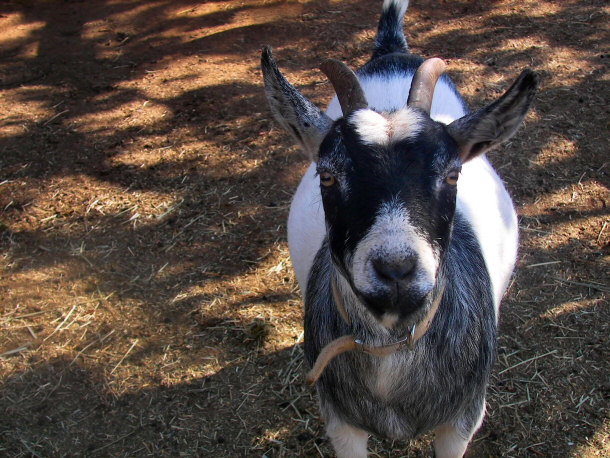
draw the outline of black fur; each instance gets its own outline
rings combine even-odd
[[[374,41],[373,51],[370,60],[361,68],[355,73],[359,76],[386,75],[394,75],[402,73],[412,75],[425,59],[409,53],[407,42],[402,29],[402,17],[399,16],[394,4],[391,4],[389,8],[383,11],[378,24],[378,29]],[[462,101],[464,111],[468,113],[468,109],[457,90],[449,78],[444,73],[441,78],[453,91],[456,96]]]
[[[402,30],[402,18],[393,3],[389,8],[383,11],[379,21],[377,33],[375,39],[373,52],[371,60],[386,54],[397,52],[408,53],[408,46]]]
[[[400,374],[388,397],[380,397],[373,389],[381,359],[361,353],[351,352],[336,357],[325,370],[318,383],[321,404],[331,408],[342,420],[367,431],[388,437],[406,439],[454,420],[460,431],[466,438],[479,417],[490,370],[494,360],[496,324],[490,281],[480,249],[469,224],[459,213],[455,215],[453,236],[439,274],[447,283],[443,298],[431,327],[411,352],[403,352],[396,355],[395,369]],[[378,335],[372,335],[365,321],[354,323],[354,328],[349,329],[339,315],[331,296],[329,280],[333,275],[329,243],[325,241],[318,253],[311,271],[305,302],[305,353],[308,364],[312,365],[323,346],[340,336],[353,332],[365,342],[381,343]]]
[[[460,167],[456,144],[446,131],[446,126],[427,118],[421,132],[414,138],[401,141],[387,148],[364,145],[349,123],[343,119],[338,120],[321,145],[319,153],[318,172],[329,172],[338,178],[335,186],[321,188],[328,230],[329,243],[334,261],[345,278],[354,286],[348,265],[358,245],[370,230],[379,210],[384,203],[393,201],[408,210],[410,222],[426,237],[428,243],[443,252],[446,248],[455,207],[456,187],[445,183],[445,178],[450,171]],[[379,317],[387,312],[397,313],[401,318],[405,318],[425,305],[425,296],[420,292],[416,293],[397,289],[388,289],[372,295],[359,296],[373,314]],[[364,293],[354,288],[357,294]]]

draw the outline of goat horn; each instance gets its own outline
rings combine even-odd
[[[320,69],[328,78],[332,84],[336,92],[343,114],[345,118],[355,110],[368,107],[368,103],[358,80],[354,72],[342,62],[334,59],[327,59],[321,64]]]
[[[434,90],[437,80],[444,71],[446,67],[445,62],[439,58],[431,58],[424,61],[417,70],[414,75],[408,97],[407,106],[420,108],[430,115],[431,106]]]

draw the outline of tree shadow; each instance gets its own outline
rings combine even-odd
[[[285,248],[285,223],[291,193],[305,164],[270,120],[258,66],[260,46],[271,43],[281,68],[302,91],[322,107],[332,91],[316,68],[325,57],[339,57],[355,67],[367,58],[380,4],[363,0],[340,3],[321,0],[304,3],[246,2],[218,11],[215,2],[28,2],[0,4],[0,21],[17,12],[29,32],[3,42],[0,54],[0,89],[16,104],[26,104],[39,115],[10,110],[0,123],[0,194],[0,244],[3,254],[3,320],[16,325],[7,329],[2,353],[30,342],[31,353],[13,353],[1,390],[3,451],[17,455],[175,455],[177,450],[191,455],[318,456],[317,448],[328,453],[312,392],[301,385],[298,347],[259,347],[252,326],[299,319],[297,298]],[[494,2],[439,2],[415,1],[406,17],[406,36],[412,51],[472,62],[481,70],[450,69],[458,88],[476,85],[465,97],[473,108],[497,98],[525,65],[541,71],[542,83],[534,114],[506,149],[490,154],[520,208],[568,187],[609,186],[603,120],[607,118],[604,80],[605,59],[590,51],[605,44],[600,34],[601,1],[555,6],[552,14],[534,15],[516,4],[513,14],[496,15]],[[596,210],[578,208],[576,204],[522,216],[524,238],[520,268],[503,310],[499,361],[490,394],[490,414],[472,449],[475,456],[505,454],[509,440],[524,447],[542,441],[556,443],[558,454],[569,454],[572,446],[554,441],[564,417],[577,425],[569,439],[579,445],[604,425],[598,409],[607,399],[607,388],[581,376],[605,360],[597,351],[608,343],[583,337],[606,324],[603,292],[580,285],[607,275],[600,263],[608,253],[591,235],[591,226],[608,217],[607,201],[601,200]],[[588,68],[571,72],[565,85],[552,84],[545,49],[557,47],[579,54]],[[582,225],[585,234],[545,248],[535,248],[535,237],[572,221]],[[560,136],[570,144],[571,152],[548,159]],[[554,419],[548,428],[531,411],[539,409]],[[460,22],[481,18],[480,29],[460,28]],[[531,46],[512,52],[509,43],[531,39]],[[553,407],[557,392],[577,401]],[[498,374],[517,363],[555,350],[552,354]],[[248,63],[242,72],[218,71],[235,63]],[[456,26],[446,33],[435,28],[457,18]],[[543,349],[534,345],[538,331],[549,341]],[[19,316],[44,312],[35,323]],[[101,322],[93,318],[97,310],[105,310]],[[243,279],[257,277],[256,288]],[[185,71],[165,72],[175,64]],[[189,380],[173,379],[174,370]],[[536,268],[529,265],[561,261]]]
[[[255,456],[279,451],[283,443],[292,450],[305,450],[319,433],[319,425],[308,425],[314,400],[312,390],[292,381],[291,364],[300,364],[300,345],[269,354],[258,354],[255,342],[241,360],[205,377],[196,377],[169,385],[159,380],[148,388],[117,394],[117,387],[108,378],[108,371],[93,364],[70,365],[70,360],[59,358],[47,362],[26,373],[9,376],[4,384],[3,409],[8,415],[2,424],[3,447],[37,455],[106,456],[142,456],[153,453],[157,456],[175,456],[177,449],[191,456],[206,456],[213,453],[223,456]],[[137,352],[129,356],[129,365],[145,364],[145,353]],[[245,378],[254,382],[247,386],[241,382]],[[25,406],[30,413],[27,417],[21,415]],[[299,421],[298,416],[307,417],[308,421]],[[27,425],[37,424],[36,432]]]
[[[301,345],[290,346],[276,351],[265,351],[253,337],[248,337],[237,327],[224,343],[225,348],[241,346],[241,352],[213,356],[226,361],[217,369],[205,366],[206,375],[196,375],[201,362],[184,352],[170,353],[167,343],[147,344],[107,366],[100,366],[93,357],[74,360],[61,356],[45,361],[36,361],[26,370],[11,375],[5,379],[0,400],[5,417],[0,431],[5,449],[43,456],[121,456],[174,455],[178,450],[191,456],[214,454],[224,456],[318,456],[319,451],[331,454],[317,410],[315,392],[303,384],[304,364]],[[580,445],[585,445],[604,425],[605,416],[597,407],[607,399],[607,386],[591,387],[587,379],[596,379],[609,368],[596,366],[607,345],[607,336],[588,336],[580,329],[595,326],[605,308],[595,293],[588,306],[572,308],[568,306],[560,312],[523,321],[517,327],[503,320],[499,344],[499,355],[488,396],[488,415],[467,456],[495,456],[506,452],[504,446],[506,438],[527,443],[538,453],[568,454]],[[429,438],[412,443],[371,440],[370,448],[396,457],[408,452],[423,457],[430,449]],[[156,378],[139,369],[150,363],[149,352],[167,353],[167,366],[180,368],[184,381]],[[531,349],[526,342],[531,333],[544,333],[548,339],[548,345]],[[553,440],[564,433],[565,420],[576,415],[579,427],[569,430],[569,442]],[[533,423],[541,410],[548,413],[549,421],[542,427]],[[504,308],[525,307],[519,299],[506,301]],[[571,400],[568,407],[556,398],[567,395]],[[111,377],[121,362],[121,378]],[[133,378],[139,378],[141,387],[134,390]],[[502,411],[509,411],[510,425]],[[547,444],[542,450],[535,444]]]

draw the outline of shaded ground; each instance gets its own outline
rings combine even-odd
[[[270,119],[258,70],[259,50],[268,43],[289,79],[322,107],[333,91],[316,68],[325,57],[341,58],[354,68],[366,61],[381,5],[370,0],[234,1],[21,1],[0,4],[0,456],[314,456],[330,454],[312,390],[303,384],[301,306],[286,247],[285,224],[291,195],[307,164]],[[515,198],[523,234],[519,266],[503,306],[499,354],[488,399],[488,415],[470,450],[469,456],[610,456],[609,306],[610,240],[608,129],[608,6],[606,1],[413,1],[404,26],[411,50],[426,56],[439,55],[449,62],[449,71],[471,107],[478,107],[498,96],[526,65],[542,75],[541,91],[524,127],[508,146],[490,156]],[[369,446],[376,456],[429,456],[429,436],[409,444],[373,440]]]

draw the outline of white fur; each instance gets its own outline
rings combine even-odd
[[[407,210],[394,203],[385,203],[382,207],[376,217],[375,221],[368,232],[360,242],[353,256],[352,269],[354,285],[361,293],[373,293],[377,290],[386,288],[384,284],[380,281],[371,262],[371,258],[381,253],[394,256],[402,256],[406,257],[413,254],[417,256],[417,265],[414,275],[413,288],[420,294],[427,294],[434,286],[438,264],[438,258],[433,248],[418,232],[410,222]]]
[[[385,146],[389,144],[390,130],[390,125],[387,117],[374,111],[367,109],[358,110],[349,116],[349,123],[354,127],[364,144],[371,145],[383,145]]]
[[[409,107],[404,107],[404,108],[389,115],[391,129],[390,142],[396,142],[414,137],[421,131],[422,123],[421,117],[422,117],[421,113]]]
[[[395,326],[399,319],[399,315],[394,313],[384,313],[381,318],[380,323],[385,327],[389,329],[393,328]]]
[[[292,201],[287,224],[288,232],[288,241],[289,251],[296,278],[302,293],[305,293],[309,273],[316,254],[320,247],[326,234],[324,211],[320,191],[319,178],[316,174],[316,164],[312,162],[307,170],[298,187]]]
[[[326,432],[330,439],[336,454],[337,458],[366,458],[367,454],[367,449],[368,433],[360,429],[354,427],[342,421],[335,414],[331,413],[325,416],[326,420]]]
[[[403,17],[407,9],[409,4],[409,0],[384,0],[383,6],[382,7],[383,11],[385,11],[390,8],[388,7],[393,4],[394,4],[398,12],[398,16],[401,18]]]
[[[463,213],[471,223],[482,250],[491,281],[497,320],[499,311],[500,301],[509,283],[517,255],[518,245],[518,219],[511,200],[501,180],[484,156],[465,163],[458,184],[458,195],[456,211]]]
[[[401,382],[403,375],[401,370],[403,361],[402,362],[403,355],[392,354],[382,358],[379,358],[377,362],[377,375],[371,379],[375,382],[374,388],[372,387],[372,391],[376,393],[381,399],[389,399],[396,387]]]
[[[445,425],[435,431],[434,449],[436,458],[461,458],[464,454],[470,441],[476,432],[480,427],[483,421],[485,414],[485,400],[480,409],[479,416],[473,428],[467,433],[467,437],[463,437],[457,430],[455,426],[451,425]]]
[[[461,458],[464,454],[467,448],[469,440],[467,440],[461,437],[454,428],[448,426],[437,430],[434,444],[435,458]]]
[[[407,107],[392,113],[378,113],[370,109],[358,110],[349,117],[349,123],[354,127],[364,144],[387,146],[391,143],[393,143],[416,136],[421,130],[421,114],[417,111]]]

